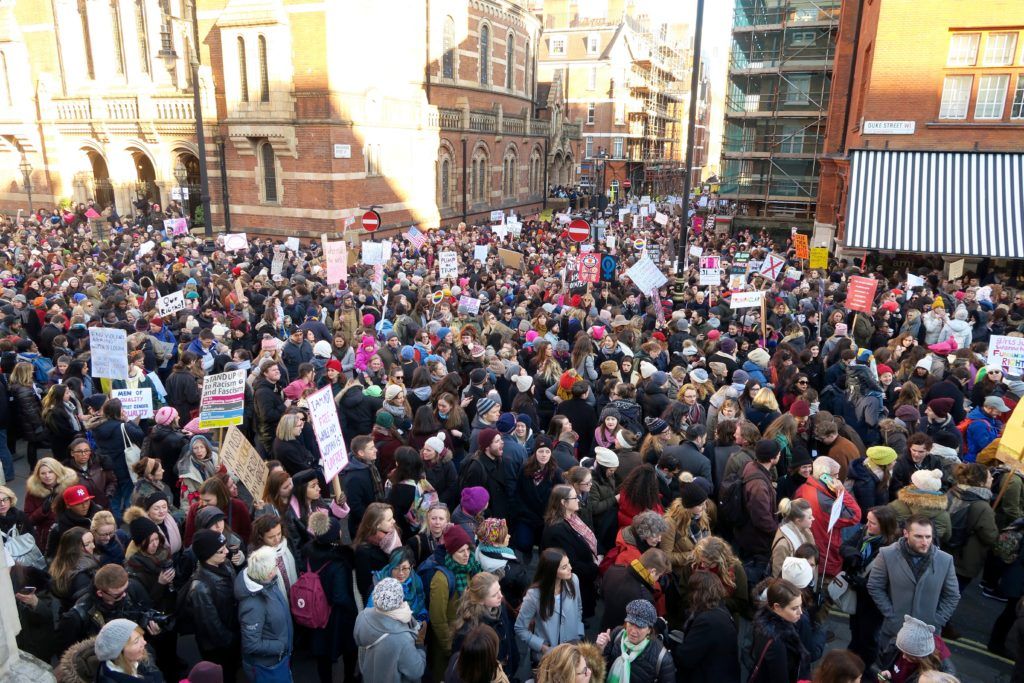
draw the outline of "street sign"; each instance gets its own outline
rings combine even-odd
[[[381,218],[379,213],[374,210],[368,210],[361,217],[362,228],[369,232],[374,232],[381,226]]]
[[[581,219],[575,219],[570,222],[568,226],[568,235],[573,241],[581,243],[588,240],[591,235],[591,227],[588,221]]]

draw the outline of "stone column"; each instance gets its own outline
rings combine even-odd
[[[20,658],[15,636],[22,630],[13,591],[9,568],[4,560],[5,552],[2,538],[0,538],[0,680],[6,681],[11,680],[11,671],[15,661]]]

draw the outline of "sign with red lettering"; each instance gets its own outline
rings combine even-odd
[[[597,283],[600,279],[600,259],[598,255],[593,253],[585,253],[579,259],[578,263],[580,281],[588,283]]]
[[[792,240],[796,253],[796,257],[800,259],[809,259],[810,256],[809,251],[809,240],[807,235],[797,233],[793,235]]]
[[[873,302],[879,281],[874,279],[857,276],[851,276],[849,283],[846,300],[846,307],[850,310],[868,313],[871,313]]]

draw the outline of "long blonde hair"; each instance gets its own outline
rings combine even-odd
[[[465,624],[474,625],[480,623],[489,610],[483,605],[492,588],[499,580],[497,576],[488,572],[480,572],[472,577],[465,591],[460,598],[453,629],[459,631]]]

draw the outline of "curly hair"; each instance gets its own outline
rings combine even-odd
[[[668,529],[668,525],[662,516],[652,510],[646,510],[634,516],[631,523],[631,528],[638,538],[646,540],[664,534]]]
[[[630,501],[638,508],[644,510],[654,510],[660,505],[660,496],[657,477],[653,466],[646,463],[632,470],[623,483],[621,489],[622,498]]]

